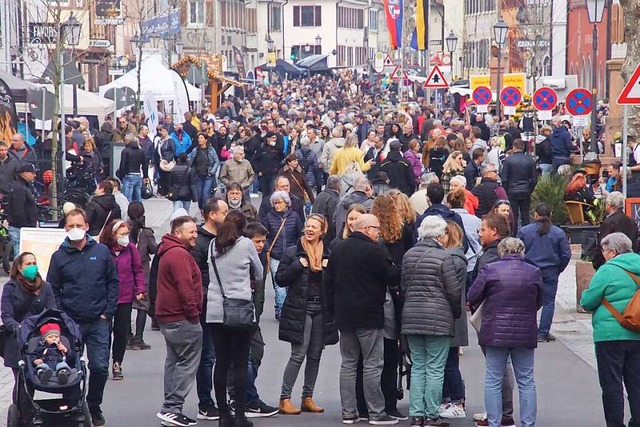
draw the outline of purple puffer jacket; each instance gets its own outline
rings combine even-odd
[[[488,264],[481,269],[476,279],[468,291],[467,300],[473,307],[477,307],[483,302],[482,326],[479,335],[479,344],[487,346],[537,348],[537,311],[542,305],[542,278],[539,268],[527,263],[520,255],[505,255],[498,261]]]
[[[422,166],[421,161],[417,154],[413,152],[413,151],[409,149],[404,154],[405,159],[408,161],[412,168],[413,173],[416,179],[416,183],[419,183],[422,172]]]
[[[134,244],[130,243],[117,255],[114,253],[114,249],[110,250],[117,267],[119,281],[118,292],[118,297],[117,304],[123,304],[132,303],[138,293],[145,293],[145,278],[139,253]]]

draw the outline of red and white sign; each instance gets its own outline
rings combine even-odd
[[[620,105],[640,105],[640,63],[636,68],[632,76],[623,89],[619,97],[618,96],[617,103]]]
[[[444,75],[440,69],[438,65],[435,65],[431,71],[425,82],[424,87],[433,89],[438,88],[448,88],[449,85]]]
[[[398,66],[397,65],[390,76],[390,79],[393,80],[399,80],[400,76],[400,67]],[[402,70],[402,78],[403,80],[407,80],[410,78],[409,77],[405,70],[403,68]]]
[[[387,54],[384,60],[384,67],[391,67],[395,66],[395,63],[389,54]]]

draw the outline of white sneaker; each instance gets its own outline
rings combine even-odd
[[[466,418],[466,412],[461,404],[449,404],[445,409],[440,412],[440,417],[448,419],[453,419]]]
[[[487,414],[486,412],[484,413],[480,413],[474,414],[472,418],[473,418],[474,421],[483,421],[487,418]]]

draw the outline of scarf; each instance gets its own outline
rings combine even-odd
[[[315,244],[309,243],[303,236],[301,240],[301,244],[303,248],[309,259],[309,266],[312,272],[318,272],[322,271],[322,263],[323,253],[324,249],[322,240]]]
[[[44,284],[44,282],[39,273],[33,282],[26,279],[22,274],[18,273],[16,277],[16,280],[18,284],[22,289],[31,294],[36,294],[40,291]]]

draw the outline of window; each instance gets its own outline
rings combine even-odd
[[[248,33],[255,34],[257,31],[257,10],[255,9],[247,9],[246,14],[247,12],[247,21],[246,28]]]
[[[189,12],[188,21],[189,25],[205,25],[205,0],[189,0]]]
[[[378,11],[376,10],[370,10],[369,13],[369,29],[372,31],[378,31]]]
[[[220,4],[220,14],[221,20],[220,24],[222,28],[226,28],[229,24],[228,23],[227,14],[228,6],[226,1],[221,1]]]
[[[321,20],[321,6],[294,6],[293,15],[293,27],[319,27],[322,25]]]
[[[270,22],[271,26],[270,30],[278,32],[282,31],[282,9],[280,5],[270,4]]]

